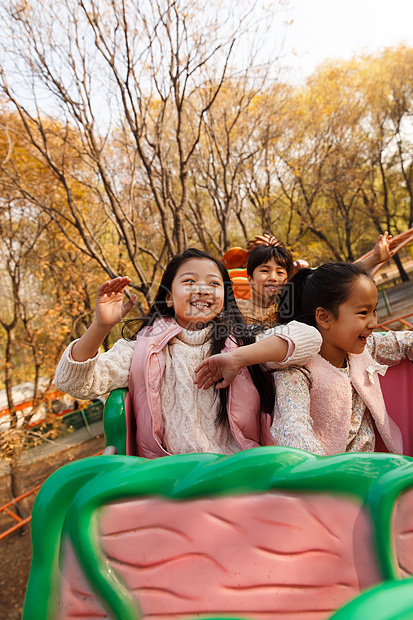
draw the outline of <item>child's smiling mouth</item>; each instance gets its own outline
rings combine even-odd
[[[195,301],[190,302],[190,305],[194,307],[203,308],[210,308],[212,304],[209,302],[199,300],[195,300]]]

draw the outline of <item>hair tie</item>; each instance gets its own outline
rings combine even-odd
[[[279,239],[272,235],[267,233],[262,234],[264,235],[255,235],[254,239],[253,239],[248,242],[247,251],[249,253],[257,246],[264,245],[262,246],[270,247],[285,246]]]

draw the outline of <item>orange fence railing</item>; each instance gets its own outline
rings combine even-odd
[[[405,315],[387,320],[378,324],[378,329],[386,331],[390,331],[395,328],[390,325],[395,324],[399,323],[402,324],[405,328],[409,329],[413,329],[413,323],[411,322],[413,319],[413,314],[410,313]],[[407,320],[409,317],[411,320]]]
[[[25,519],[21,517],[12,509],[16,507],[19,502],[28,497],[32,495],[36,495],[42,484],[39,484],[23,494],[13,499],[0,507],[0,513],[5,513],[13,520],[17,523],[3,532],[0,532],[0,540],[4,539],[9,535],[28,524],[31,520],[31,515]],[[103,449],[95,454],[92,456],[97,456],[103,454]]]
[[[0,507],[0,513],[4,512],[12,519],[17,522],[16,524],[0,534],[0,541],[25,525],[31,520],[31,515],[25,519],[21,517],[13,510],[19,502],[31,495],[36,495],[41,485],[40,483],[39,485],[12,500]]]

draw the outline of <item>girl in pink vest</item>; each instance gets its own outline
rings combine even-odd
[[[131,339],[120,339],[108,352],[100,354],[99,347],[113,327],[124,318],[133,305],[134,295],[123,304],[123,292],[130,279],[118,277],[101,285],[98,291],[95,320],[82,337],[67,348],[60,361],[55,376],[56,387],[78,398],[89,399],[121,387],[129,387],[126,404],[128,453],[149,458],[179,453],[204,452],[231,454],[243,449],[273,443],[270,432],[274,398],[273,384],[258,363],[273,362],[273,367],[280,367],[284,364],[303,364],[319,350],[321,338],[314,328],[296,322],[255,335],[245,324],[236,304],[230,279],[224,266],[206,253],[195,249],[190,249],[171,259],[167,266],[155,299],[146,317],[141,318],[139,328]],[[217,393],[214,389],[200,391],[194,386],[195,367],[211,354],[239,349],[245,367],[230,387]],[[249,362],[250,348],[255,341],[254,348],[254,363]]]
[[[319,353],[302,368],[288,368],[275,372],[276,401],[271,432],[276,445],[298,448],[320,455],[329,455],[347,452],[373,452],[375,447],[375,431],[379,432],[389,452],[403,453],[401,432],[387,414],[380,386],[378,374],[384,374],[388,365],[396,364],[406,357],[413,360],[413,333],[409,331],[381,333],[372,331],[377,327],[376,307],[378,295],[376,286],[361,263],[329,263],[315,269],[300,269],[283,288],[278,314],[280,323],[293,319],[315,326],[322,336],[323,342]],[[198,385],[208,385],[221,376],[225,377],[225,384],[232,380],[238,368],[235,351],[229,358],[211,358],[198,367]]]

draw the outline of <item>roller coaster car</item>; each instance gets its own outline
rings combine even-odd
[[[125,455],[126,431],[124,412],[125,390],[117,390],[109,396],[105,410],[105,439],[119,454],[90,457],[62,467],[45,482],[36,499],[32,522],[33,556],[22,620],[67,620],[77,618],[115,618],[119,620],[211,618],[337,620],[410,620],[413,616],[413,459],[408,456],[362,453],[320,457],[299,450],[276,447],[254,448],[229,457],[209,454],[178,455],[150,460]],[[383,385],[387,402],[397,403],[402,393],[390,376],[402,368],[404,385],[413,365],[388,369],[389,386]],[[406,387],[401,400],[410,396]]]

